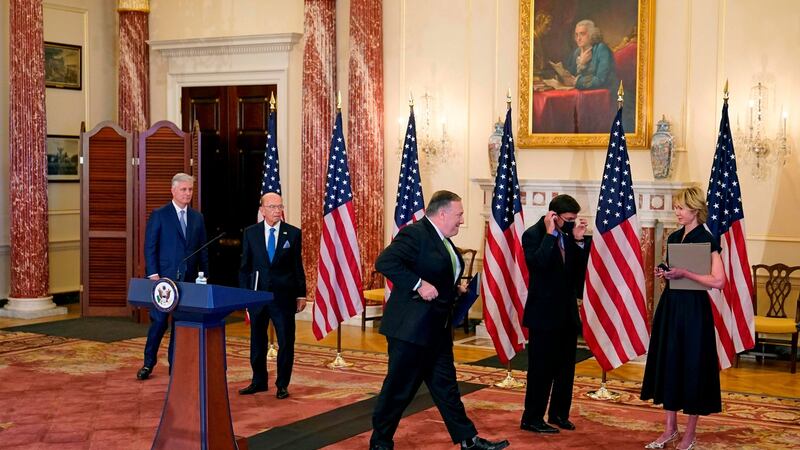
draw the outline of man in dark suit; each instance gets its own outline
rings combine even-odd
[[[273,292],[274,301],[250,311],[251,321],[250,361],[253,374],[251,383],[238,391],[242,396],[268,390],[267,355],[267,324],[271,319],[276,331],[279,348],[277,359],[276,396],[280,400],[289,397],[288,386],[290,381],[294,356],[295,328],[295,314],[303,310],[306,304],[306,282],[301,256],[301,230],[282,221],[283,208],[281,196],[276,193],[268,193],[261,196],[260,211],[265,220],[247,228],[244,233],[239,282],[241,288],[253,289],[256,282],[256,272],[258,273],[257,290]]]
[[[177,281],[192,281],[197,277],[198,271],[207,272],[208,264],[208,255],[206,250],[183,261],[207,242],[206,231],[202,214],[189,207],[193,193],[194,178],[184,173],[178,173],[172,179],[171,185],[172,201],[152,212],[146,224],[144,252],[145,260],[145,272],[152,281],[164,277]],[[144,365],[137,373],[138,380],[146,380],[150,375],[157,362],[157,355],[160,344],[168,325],[169,314],[150,308],[149,315],[151,322],[148,333],[144,354]],[[174,343],[174,325],[173,323],[168,350],[168,359],[171,366]]]
[[[588,262],[589,246],[584,240],[587,222],[583,219],[576,221],[580,207],[576,200],[570,196],[562,194],[555,197],[549,204],[549,211],[523,234],[522,243],[529,275],[529,290],[522,323],[529,329],[528,369],[525,408],[521,422],[521,429],[541,433],[556,433],[560,431],[544,422],[544,413],[549,401],[548,422],[566,430],[575,430],[574,424],[568,420],[572,396],[577,338],[580,327],[576,298],[582,297],[584,276]]]
[[[456,284],[463,270],[463,260],[450,239],[457,234],[463,221],[463,208],[460,197],[449,191],[435,192],[427,207],[425,218],[402,229],[391,243],[377,258],[375,268],[394,284],[381,323],[380,332],[387,337],[389,358],[388,369],[372,418],[373,428],[370,444],[372,450],[393,449],[393,437],[403,412],[412,400],[423,380],[427,386],[454,443],[460,443],[462,449],[501,449],[508,446],[508,441],[491,442],[477,436],[476,428],[466,414],[459,392],[454,365],[451,314],[457,297],[465,292],[465,286]]]

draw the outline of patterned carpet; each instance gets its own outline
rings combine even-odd
[[[141,383],[134,376],[141,363],[144,338],[107,343],[0,330],[0,448],[7,449],[148,449],[159,420],[168,379],[165,346],[152,379]],[[272,392],[250,396],[239,396],[235,391],[249,382],[248,341],[238,338],[228,338],[228,381],[235,434],[252,437],[328,413],[333,415],[351,405],[373,398],[379,390],[386,368],[386,355],[363,352],[347,351],[344,357],[355,366],[344,370],[331,371],[324,366],[336,355],[331,349],[298,344],[290,399],[277,401]],[[463,396],[468,411],[482,435],[511,439],[512,448],[639,448],[659,433],[662,410],[638,399],[638,383],[610,382],[609,387],[623,394],[619,402],[607,403],[590,400],[583,394],[598,387],[598,380],[578,377],[571,417],[579,430],[545,437],[518,430],[525,389],[505,391],[490,387]],[[764,449],[800,448],[800,400],[724,393],[724,413],[701,419],[699,427],[700,448],[727,448]],[[403,419],[397,435],[396,448],[452,448],[438,412],[432,407]],[[505,376],[502,369],[458,364],[459,381],[489,386]],[[369,435],[367,422],[360,435],[344,434],[331,448],[366,448]],[[524,372],[515,372],[515,377],[524,378]]]

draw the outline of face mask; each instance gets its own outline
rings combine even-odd
[[[561,231],[566,234],[572,234],[572,232],[575,226],[575,222],[569,222],[565,221],[563,225],[561,227]]]

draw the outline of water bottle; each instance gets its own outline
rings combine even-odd
[[[204,272],[200,271],[195,281],[196,284],[207,284],[207,280],[205,276],[204,277]]]

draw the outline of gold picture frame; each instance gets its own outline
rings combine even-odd
[[[623,113],[624,127],[629,148],[648,148],[652,117],[654,0],[521,0],[519,30],[519,126],[517,141],[520,148],[605,148],[608,144],[608,135],[617,106],[616,97],[620,79],[623,83],[625,94]],[[590,32],[590,60],[579,68],[580,58],[576,32],[593,28],[585,19],[592,21],[597,33]],[[571,66],[575,67],[576,74],[572,74]]]
[[[55,88],[77,90],[82,90],[82,46],[44,41],[45,70],[45,86],[49,88]]]

